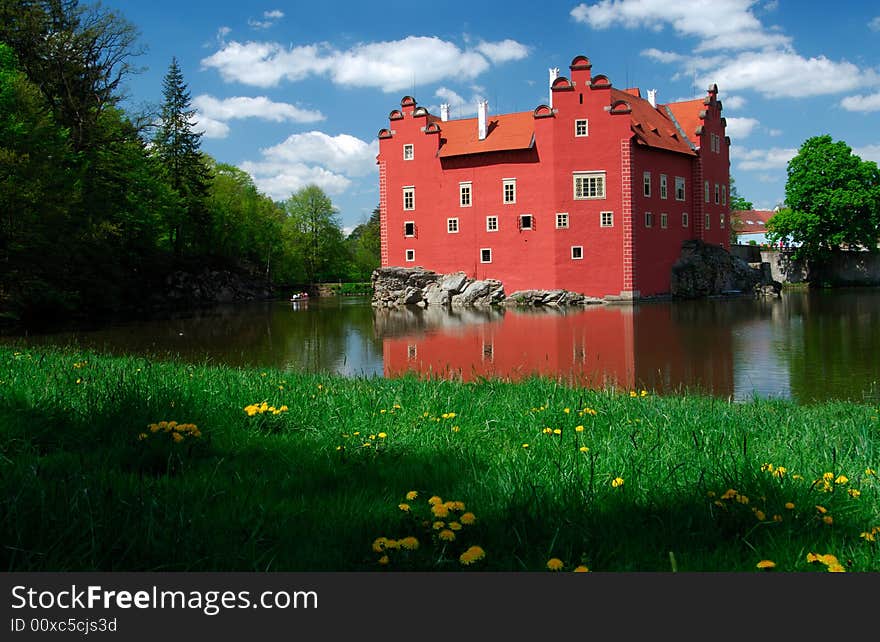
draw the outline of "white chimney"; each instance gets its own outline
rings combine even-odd
[[[441,122],[447,122],[449,118],[449,105],[444,103],[440,105]]]
[[[555,80],[558,78],[560,70],[559,68],[549,68],[549,88],[550,86],[549,95],[548,106],[552,108],[553,104],[553,97],[552,86]]]
[[[647,91],[648,97],[648,102],[649,102],[651,106],[656,108],[656,97],[657,91],[656,89],[652,89]]]
[[[478,136],[479,140],[484,140],[487,136],[487,121],[488,101],[482,100],[478,102]]]

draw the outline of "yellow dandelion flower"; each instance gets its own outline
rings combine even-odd
[[[409,501],[411,501],[417,499],[418,495],[418,491],[412,490],[414,491],[411,491],[407,492],[405,498]]]
[[[465,525],[471,525],[475,523],[476,519],[475,515],[471,512],[467,512],[462,514],[460,518],[461,523]]]
[[[377,553],[385,550],[388,541],[386,537],[380,537],[375,539],[372,545],[372,550]]]
[[[617,488],[621,487],[625,483],[623,478],[619,477],[614,478],[611,483],[612,487]]]
[[[860,538],[864,539],[868,542],[874,542],[876,541],[876,537],[875,533],[866,531],[861,533],[860,534]]]
[[[428,504],[433,506],[438,504],[442,504],[443,502],[442,498],[438,496],[435,495],[428,499]]]
[[[819,561],[827,566],[830,565],[839,565],[839,560],[835,555],[831,554],[826,554],[822,555],[819,555],[818,558]]]
[[[583,565],[579,565],[573,569],[573,572],[590,572],[589,568],[587,566]]]
[[[462,524],[458,522],[453,521],[448,524],[449,529],[455,531],[460,531],[462,528]]]
[[[289,407],[287,405],[283,405],[278,409],[283,412],[287,412],[289,409]]]
[[[868,466],[865,470],[865,475],[868,476],[876,476],[876,472],[873,468],[869,467]]]
[[[827,525],[832,525],[833,523],[833,517],[830,515],[825,515],[822,517],[822,521]]]
[[[529,448],[529,444],[528,443],[524,443],[523,445],[522,443],[522,448],[526,449]]]
[[[779,466],[773,473],[774,476],[780,479],[784,477],[787,472],[787,470],[785,467]]]
[[[447,517],[449,513],[448,509],[445,505],[441,504],[434,504],[431,509],[432,514],[436,517],[443,518]]]
[[[544,427],[542,431],[543,434],[550,434],[552,433],[552,429],[548,427]]]
[[[432,528],[435,530],[439,530],[445,527],[445,522],[439,520],[434,522],[433,521]]]
[[[849,480],[845,475],[841,474],[834,480],[835,484],[842,485],[843,485],[847,484]]]
[[[579,425],[575,427],[575,431],[580,433],[584,431],[584,427],[583,425]]]
[[[771,569],[776,567],[776,563],[771,560],[762,560],[757,563],[756,567],[760,569]]]
[[[454,541],[456,537],[454,532],[449,529],[444,529],[440,531],[438,536],[441,540],[449,542]]]
[[[589,451],[589,447],[585,446],[581,446],[579,449],[579,452],[586,453]]]
[[[773,470],[773,465],[769,463],[765,463],[761,465],[760,470],[763,472],[772,472]]]
[[[782,515],[778,514],[774,514],[772,519],[773,519],[774,522],[781,522],[784,520],[783,519]]]
[[[826,481],[832,481],[834,478],[834,474],[831,472],[827,472],[823,473],[822,479]]]
[[[829,564],[827,567],[827,571],[831,573],[845,573],[846,571],[844,567],[840,564]]]
[[[792,510],[795,508],[795,504],[792,502],[786,502],[784,506],[787,510]]]
[[[736,497],[736,501],[744,505],[748,504],[750,500],[749,500],[748,496],[743,495],[739,493]]]
[[[458,426],[453,426],[451,429],[451,431],[456,433],[460,431],[460,427]]]
[[[810,552],[806,554],[806,561],[809,563],[815,563],[820,561],[820,556],[817,554]]]
[[[855,498],[859,498],[861,494],[860,490],[854,488],[850,488],[847,492],[851,497]]]
[[[471,546],[459,556],[460,564],[469,565],[485,557],[485,551],[479,546]]]
[[[558,558],[552,558],[547,561],[546,565],[549,570],[554,571],[559,571],[564,567],[564,563]]]
[[[380,410],[380,414],[384,414],[387,413],[387,410],[383,408],[383,409]]]
[[[392,550],[394,550],[399,549],[400,545],[399,541],[394,539],[387,539],[386,542],[386,548]]]
[[[642,389],[640,393],[640,396],[644,397],[648,395],[648,394],[647,390]]]
[[[418,539],[413,536],[408,536],[400,540],[400,546],[405,549],[410,550],[414,550],[418,549],[419,545]]]
[[[148,437],[147,433],[140,433],[138,436],[138,440],[141,441],[147,439]]]
[[[561,435],[562,431],[561,429],[557,428],[553,430],[553,434],[556,435]]]
[[[722,494],[721,499],[724,500],[735,498],[739,493],[734,489],[730,488]]]
[[[376,439],[376,435],[374,434],[370,434],[369,437],[370,440],[374,440]]]
[[[802,480],[804,479],[802,475],[799,474],[795,474],[791,476],[793,480]]]
[[[176,432],[172,434],[172,437],[175,442],[175,443],[179,443],[183,441],[184,439],[183,435],[177,432]]]
[[[354,437],[355,436],[359,436],[360,435],[360,431],[356,431],[352,433]]]
[[[823,506],[819,505],[816,505],[815,507],[819,513],[824,515],[825,514],[827,513],[827,509]]]
[[[405,503],[402,503],[398,505],[399,509],[404,512],[409,512],[411,508],[409,504]]]
[[[630,397],[634,398],[637,397],[637,393],[634,391],[630,391]]]
[[[563,411],[565,414],[569,414],[570,412],[570,408],[566,407]]]
[[[383,555],[383,556],[379,558],[378,563],[381,565],[388,565],[390,561],[390,559],[388,555]]]
[[[765,521],[766,519],[766,515],[763,511],[755,509],[754,513],[756,517],[759,521]]]

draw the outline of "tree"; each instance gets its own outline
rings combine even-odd
[[[153,142],[155,153],[160,162],[171,185],[181,198],[181,206],[168,222],[172,245],[176,255],[180,255],[187,244],[193,248],[206,249],[210,224],[206,202],[208,197],[210,178],[210,173],[200,153],[200,140],[203,132],[195,132],[195,110],[191,108],[191,97],[176,58],[173,58],[163,82],[163,102],[158,130]]]
[[[829,135],[808,138],[800,148],[798,154],[787,164],[786,207],[768,221],[768,238],[771,242],[788,241],[797,246],[798,258],[823,260],[832,252],[844,248],[862,248],[876,252],[880,230],[880,170],[875,162],[861,160],[844,141],[833,141]]]
[[[748,211],[754,209],[753,203],[740,196],[736,187],[734,178],[730,175],[729,182],[729,201],[731,216],[731,223],[729,226],[729,241],[731,245],[737,244],[739,240],[736,231],[736,227],[739,222],[734,213],[738,211]]]
[[[357,226],[349,235],[346,240],[351,260],[351,267],[349,276],[351,280],[364,282],[370,280],[373,271],[379,267],[381,259],[380,211],[377,206],[368,221]]]
[[[331,199],[316,185],[309,185],[295,192],[284,204],[284,208],[288,215],[285,225],[285,236],[300,259],[306,281],[311,284],[321,281],[340,278],[344,268],[345,252],[343,242],[343,235],[338,221],[337,210],[333,207]]]

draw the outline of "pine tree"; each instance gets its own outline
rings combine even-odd
[[[201,155],[200,142],[203,132],[194,131],[195,110],[191,108],[191,97],[176,58],[173,58],[163,82],[163,100],[159,128],[153,142],[156,155],[164,169],[169,182],[180,198],[181,206],[168,222],[173,246],[176,254],[180,255],[185,246],[203,250],[210,228],[209,212],[207,205],[210,181],[210,172]]]

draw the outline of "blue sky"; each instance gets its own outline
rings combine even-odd
[[[867,2],[820,2],[791,0],[604,0],[589,2],[396,2],[243,2],[239,0],[138,1],[104,0],[103,7],[117,10],[139,29],[146,52],[134,60],[144,71],[128,80],[129,108],[161,103],[161,83],[173,55],[178,59],[199,114],[203,150],[218,160],[248,170],[261,190],[280,201],[307,183],[317,183],[331,196],[346,229],[363,222],[378,203],[376,156],[378,130],[388,124],[388,114],[407,93],[437,114],[441,103],[450,103],[452,118],[473,116],[478,98],[488,99],[490,114],[529,110],[547,101],[548,67],[559,67],[564,76],[573,57],[587,54],[595,72],[607,75],[615,86],[658,90],[658,103],[704,96],[707,85],[717,82],[732,142],[731,172],[740,193],[764,210],[783,202],[787,162],[806,138],[824,133],[845,141],[863,158],[880,162],[880,6]]]

